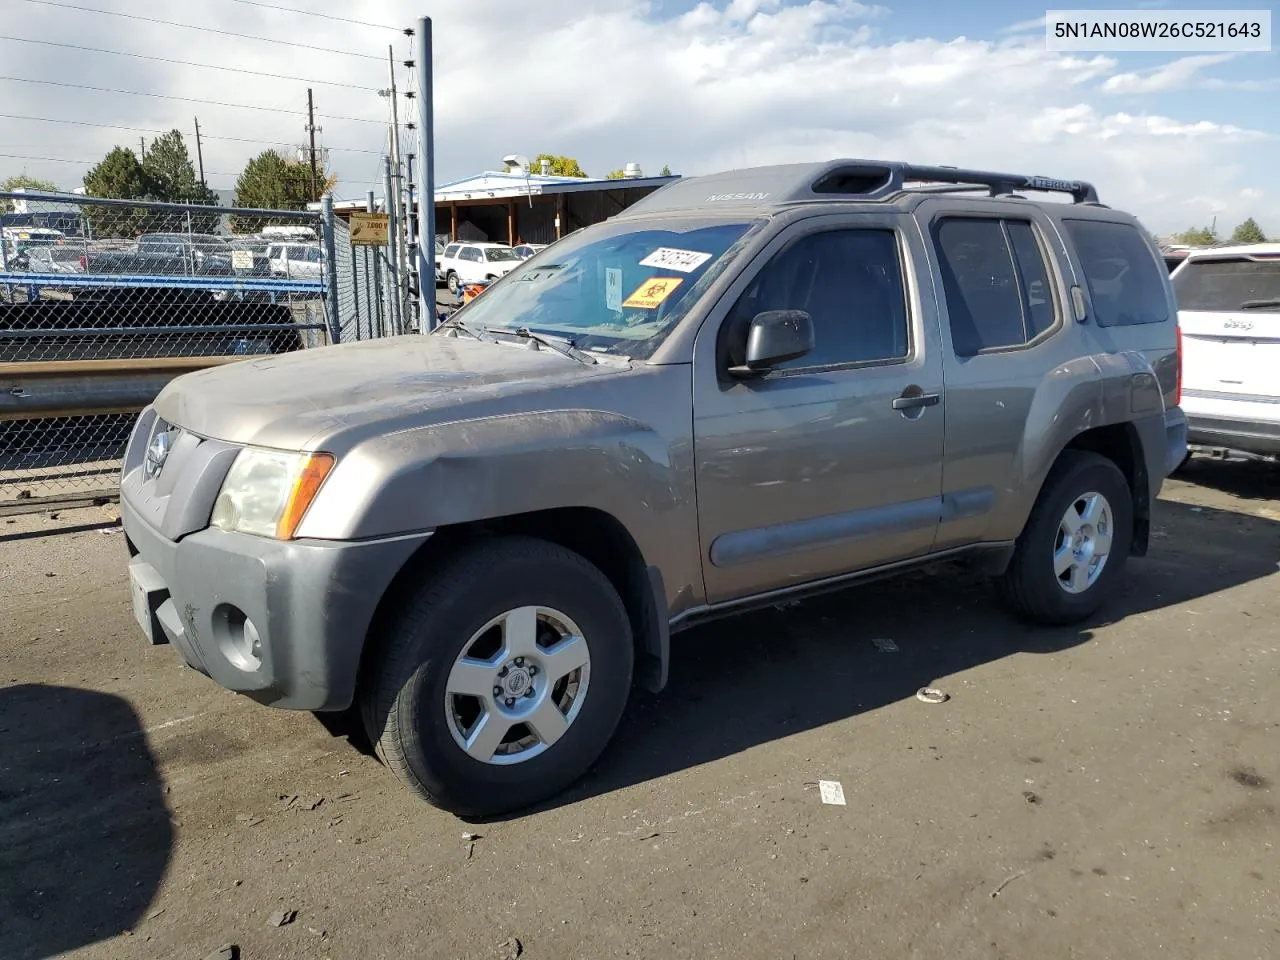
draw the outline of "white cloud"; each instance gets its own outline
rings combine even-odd
[[[1203,69],[1235,59],[1236,54],[1226,53],[1183,57],[1148,71],[1120,73],[1109,77],[1102,87],[1105,92],[1116,94],[1146,94],[1170,92],[1185,88],[1202,79],[1198,76]]]
[[[442,180],[494,167],[506,153],[548,151],[576,156],[592,174],[636,160],[650,173],[665,164],[686,175],[755,163],[850,156],[879,157],[1002,169],[1095,181],[1104,202],[1132,210],[1160,231],[1207,219],[1207,211],[1185,185],[1209,181],[1221,186],[1224,222],[1253,215],[1265,224],[1280,223],[1280,198],[1243,196],[1272,172],[1241,160],[1242,143],[1262,143],[1266,134],[1216,122],[1213,116],[1114,111],[1104,93],[1131,92],[1200,72],[1208,58],[1185,57],[1144,75],[1120,73],[1111,57],[1046,52],[1041,36],[1006,36],[995,42],[961,38],[885,41],[884,31],[927,30],[928,23],[904,22],[876,6],[840,0],[717,0],[674,16],[655,1],[621,0],[519,4],[504,0],[437,0],[431,6],[434,25],[437,176]],[[292,108],[296,114],[274,114],[0,82],[0,95],[14,112],[163,129],[177,125],[189,133],[194,112],[206,132],[205,165],[215,186],[229,186],[247,157],[265,146],[212,138],[218,136],[259,139],[289,146],[302,143],[306,84],[0,41],[4,73],[189,97]],[[386,63],[242,40],[32,5],[13,33],[341,83],[313,85],[325,144],[383,150],[385,128],[333,116],[383,120],[387,103],[371,91],[386,84]],[[387,42],[395,43],[397,61],[412,55],[404,36],[223,1],[194,6],[131,0],[128,11],[385,57]],[[95,159],[116,143],[136,145],[138,133],[0,120],[0,152]],[[307,6],[333,15],[399,26],[410,24],[422,5],[412,0],[308,0]],[[381,179],[375,154],[334,152],[342,196],[358,196]],[[28,163],[28,169],[73,185],[83,167]],[[0,175],[19,165],[0,157]],[[9,150],[9,143],[48,146]]]

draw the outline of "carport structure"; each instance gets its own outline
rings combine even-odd
[[[667,183],[677,180],[678,176],[628,176],[618,179],[591,179],[518,172],[487,171],[474,176],[440,185],[435,191],[437,232],[453,240],[487,241],[511,244],[524,243],[548,244],[575,230],[604,220],[620,212]]]

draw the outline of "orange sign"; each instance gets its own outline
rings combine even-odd
[[[640,309],[656,309],[683,282],[682,278],[659,278],[651,278],[640,285],[621,305],[625,308]]]

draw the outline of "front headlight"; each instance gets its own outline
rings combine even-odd
[[[246,447],[239,453],[226,478],[213,508],[211,524],[219,529],[287,540],[291,538],[335,461],[328,453],[287,452],[260,448]]]

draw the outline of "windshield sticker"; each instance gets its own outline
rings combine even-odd
[[[675,248],[660,247],[638,263],[642,266],[673,270],[685,273],[691,273],[712,258],[712,254]]]
[[[645,282],[630,295],[622,304],[623,308],[640,309],[655,309],[683,282],[682,278],[654,278]]]
[[[619,268],[606,268],[605,275],[606,309],[616,313],[622,311],[622,293],[623,271]]]

